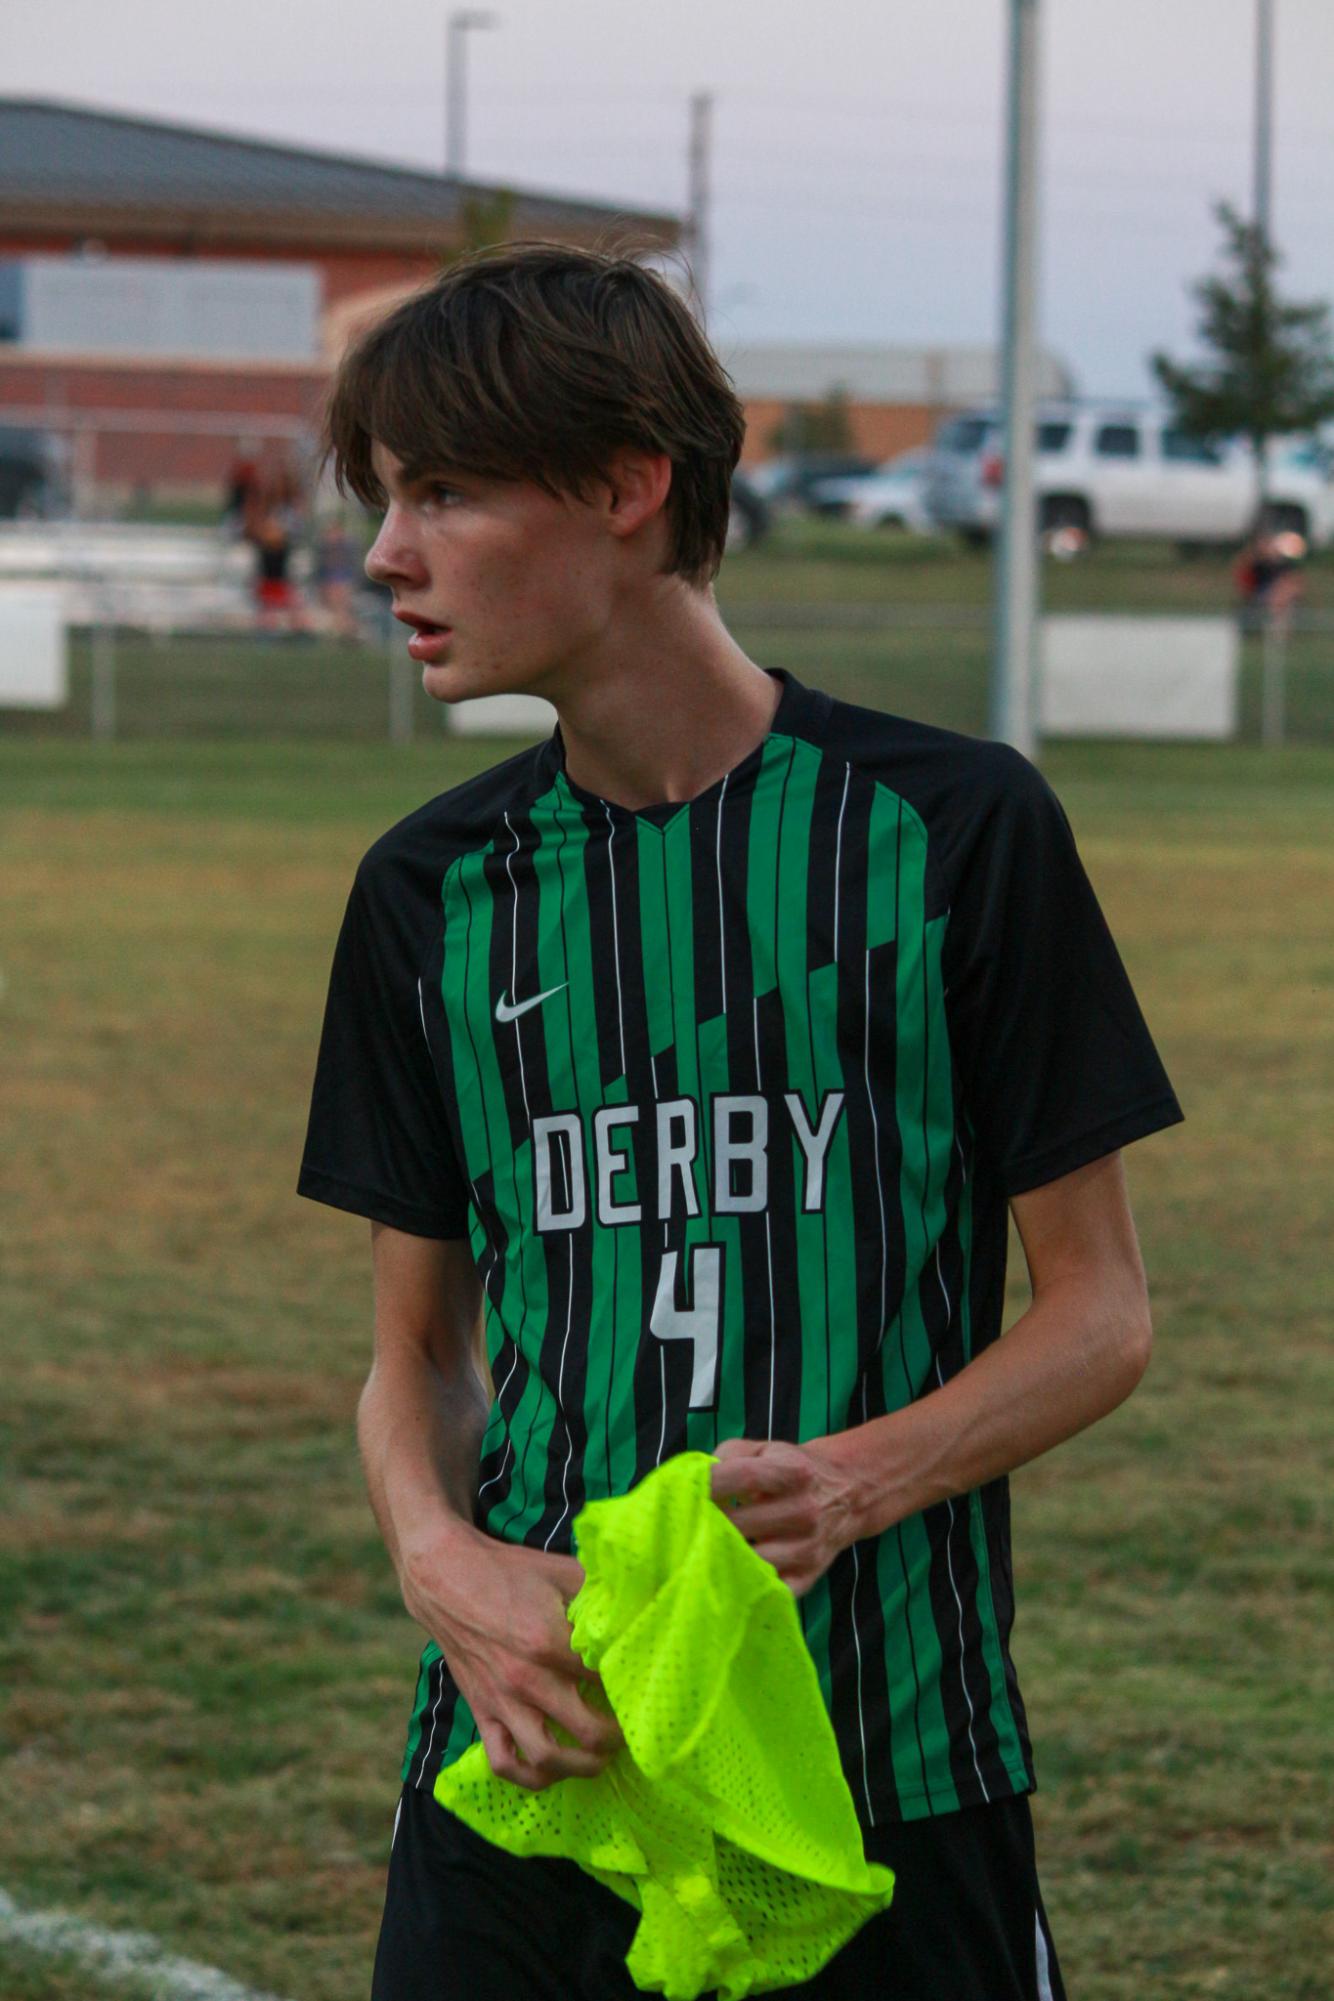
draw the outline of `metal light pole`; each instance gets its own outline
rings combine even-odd
[[[1257,0],[1254,157],[1253,170],[1253,220],[1268,241],[1271,226],[1272,194],[1273,37],[1274,25],[1272,0]]]
[[[446,98],[445,171],[451,178],[462,179],[465,172],[466,142],[466,35],[469,30],[489,28],[498,24],[495,15],[474,11],[454,11],[448,17],[446,31]]]
[[[1039,0],[1008,0],[1010,16],[1005,224],[1003,401],[1004,425],[1004,472],[1000,542],[995,585],[995,649],[991,697],[990,733],[1032,757],[1037,743],[1036,663],[1038,558],[1033,461],[1036,401],[1036,376]]]
[[[710,153],[712,95],[700,91],[690,99],[689,182],[687,240],[691,277],[697,317],[702,328],[708,325],[708,252],[709,157]]]
[[[1274,23],[1272,0],[1257,0],[1252,223],[1259,234],[1262,246],[1267,248],[1271,242],[1272,200],[1273,63]],[[1263,451],[1256,454],[1256,516],[1259,523],[1268,513],[1269,489],[1268,440]]]
[[[1274,70],[1274,27],[1273,0],[1257,0],[1252,222],[1265,248],[1271,243]],[[1291,613],[1289,606],[1278,612],[1267,598],[1262,604],[1262,681],[1261,742],[1267,747],[1280,747],[1285,739],[1286,659]],[[1269,480],[1268,439],[1257,457],[1257,476],[1256,522],[1262,530],[1269,521]]]

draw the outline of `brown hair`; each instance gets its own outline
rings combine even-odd
[[[669,454],[673,474],[665,508],[672,544],[666,571],[703,588],[717,574],[726,541],[731,477],[743,446],[744,414],[729,379],[684,302],[662,278],[627,254],[522,240],[467,255],[361,335],[342,358],[325,407],[323,464],[333,456],[337,489],[381,510],[388,500],[370,459],[376,441],[403,463],[405,480],[456,467],[483,477],[532,481],[554,496],[563,491],[585,500],[620,445]]]

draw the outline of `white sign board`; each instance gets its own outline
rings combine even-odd
[[[60,709],[68,702],[67,636],[61,587],[55,584],[13,582],[0,580],[0,708]]]
[[[514,736],[534,740],[551,736],[556,720],[556,713],[552,705],[543,698],[526,694],[505,693],[459,701],[448,705],[447,719],[449,728],[457,734],[485,736]]]
[[[23,345],[49,353],[125,353],[137,356],[189,356],[239,359],[307,361],[317,359],[324,278],[314,264],[198,258],[139,258],[116,256],[103,260],[38,255],[20,261],[19,339]]]
[[[1040,641],[1040,732],[1045,736],[1087,736],[1223,740],[1234,738],[1238,730],[1240,639],[1235,622],[1230,618],[1114,615],[1064,616],[1043,617]]]

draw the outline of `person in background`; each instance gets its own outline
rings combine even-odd
[[[305,608],[290,575],[291,556],[301,517],[301,490],[298,476],[281,447],[268,447],[244,496],[241,532],[257,553],[254,581],[257,624],[261,630],[308,630]]]
[[[314,579],[325,629],[338,638],[356,642],[361,636],[356,610],[355,593],[361,573],[363,550],[344,520],[333,516],[323,524],[318,534]]]
[[[1233,576],[1239,596],[1243,625],[1255,631],[1270,620],[1286,628],[1303,595],[1304,581],[1301,566],[1308,552],[1305,538],[1297,532],[1282,530],[1270,509],[1262,514],[1251,538],[1242,549],[1234,565]]]
[[[237,440],[236,453],[226,476],[221,527],[226,540],[233,541],[243,537],[247,501],[259,477],[258,441],[252,437],[242,437]]]

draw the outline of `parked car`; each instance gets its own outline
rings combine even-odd
[[[923,447],[898,453],[863,477],[819,481],[814,492],[821,511],[836,511],[858,527],[896,528],[918,533],[930,532],[934,525],[926,505],[925,478],[928,453]]]
[[[1185,436],[1166,412],[1109,404],[1043,406],[1038,413],[1035,470],[1039,525],[1044,534],[1082,540],[1096,536],[1170,539],[1185,545],[1237,544],[1253,526],[1256,497],[1255,469],[1249,446],[1242,438],[1206,445]],[[974,544],[986,544],[998,524],[1003,476],[1002,431],[999,411],[978,409],[946,421],[933,441],[926,477],[926,502],[937,525],[957,531]],[[1334,540],[1334,491],[1325,450],[1312,440],[1275,440],[1270,457],[1270,501],[1279,529],[1301,535],[1310,547],[1324,547]]]
[[[39,430],[0,425],[0,519],[50,518],[67,510],[67,486],[60,440]]]
[[[807,452],[780,455],[747,469],[746,476],[752,488],[773,512],[805,512],[814,510],[813,489],[827,478],[865,475],[875,471],[875,461],[863,454],[847,452]]]
[[[767,534],[770,523],[769,508],[745,475],[735,471],[731,483],[731,501],[726,542],[727,552],[751,547]]]

